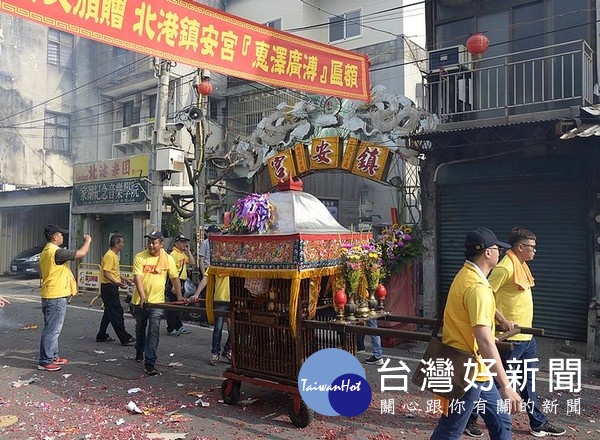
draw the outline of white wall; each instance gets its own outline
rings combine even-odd
[[[71,111],[73,95],[67,93],[74,88],[74,76],[55,66],[48,65],[46,56],[48,27],[43,26],[4,14],[0,14],[0,22],[4,38],[1,45],[1,57],[4,62],[0,64],[0,95],[3,99],[0,108],[0,116],[4,128],[0,132],[0,180],[22,187],[48,185],[66,186],[72,183],[71,160],[70,156],[43,152],[45,110],[50,110],[67,113]]]
[[[336,46],[348,49],[366,46],[393,39],[397,36],[404,34],[409,36],[420,45],[424,47],[425,33],[424,8],[422,4],[398,8],[404,3],[409,5],[413,3],[420,3],[415,0],[402,2],[397,0],[385,0],[369,2],[364,0],[325,0],[312,2],[315,7],[310,6],[297,0],[280,0],[276,2],[269,0],[233,0],[228,3],[227,12],[259,23],[263,23],[282,18],[282,30],[317,41],[328,43],[328,19],[335,14],[342,14],[359,9],[362,10],[363,21],[362,36],[336,43]],[[317,25],[324,25],[316,28],[299,31],[293,29]]]

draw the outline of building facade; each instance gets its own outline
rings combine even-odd
[[[567,141],[564,135],[581,123],[582,110],[598,103],[597,2],[585,0],[565,2],[555,0],[488,2],[438,0],[428,3],[426,11],[429,68],[426,77],[427,109],[441,118],[437,130],[412,137],[411,146],[426,155],[422,167],[422,186],[429,189],[423,198],[423,224],[429,250],[424,265],[425,314],[435,315],[443,303],[453,277],[464,259],[462,244],[467,231],[485,225],[505,239],[511,227],[519,225],[535,231],[538,238],[537,254],[531,265],[536,281],[534,326],[544,328],[548,336],[592,342],[588,357],[598,358],[593,347],[597,322],[596,310],[590,313],[587,306],[598,293],[598,197],[599,193],[597,141],[576,136]],[[489,47],[479,59],[466,51],[466,40],[479,31],[489,39]]]
[[[198,80],[198,70],[182,65],[170,66],[168,96],[161,96],[158,87],[160,64],[153,58],[96,42],[2,14],[0,23],[3,33],[0,56],[6,61],[0,73],[0,86],[7,103],[3,108],[4,130],[0,131],[0,147],[11,153],[0,161],[0,180],[17,193],[11,195],[0,193],[8,209],[15,194],[20,198],[20,205],[29,206],[24,188],[71,187],[71,193],[58,190],[53,206],[69,218],[73,247],[84,232],[93,234],[96,243],[86,260],[99,261],[110,234],[117,230],[126,234],[128,247],[122,254],[125,264],[143,244],[142,235],[153,226],[149,222],[153,146],[159,135],[165,144],[181,151],[186,163],[193,163],[197,154],[191,110],[200,106],[205,116],[205,142],[207,179],[210,187],[206,200],[211,206],[207,218],[220,222],[224,212],[247,190],[267,190],[259,178],[249,179],[247,163],[231,167],[235,139],[254,134],[258,124],[283,102],[293,106],[308,96],[296,91],[279,89],[223,76],[212,71],[213,94],[201,104],[195,86]],[[420,71],[425,54],[415,41],[424,37],[423,6],[405,6],[393,1],[380,2],[376,6],[360,1],[324,1],[317,6],[289,0],[277,3],[236,0],[225,2],[212,1],[203,3],[242,17],[311,39],[368,54],[371,62],[371,84],[385,87],[390,95],[407,97],[420,106],[423,101]],[[391,223],[390,208],[411,206],[404,221],[419,222],[417,171],[398,155],[388,183],[384,184],[344,173],[316,173],[304,178],[305,190],[318,196],[335,212],[341,224],[356,229]],[[162,211],[167,228],[192,233],[195,219],[193,186],[194,170],[165,170],[160,179],[167,198]],[[161,101],[167,106],[167,129],[156,130],[156,110]],[[22,250],[24,243],[15,242],[0,263],[1,270],[8,270],[8,257]],[[48,211],[41,206],[30,206],[33,214],[43,224]],[[31,235],[27,244],[38,244],[40,237]],[[325,106],[328,97],[316,97],[319,105]],[[388,145],[396,150],[395,140]]]
[[[117,231],[125,233],[127,246],[121,258],[126,265],[144,244],[143,235],[149,227],[148,174],[155,137],[155,115],[158,97],[157,59],[93,41],[6,14],[0,14],[0,57],[4,62],[0,72],[0,94],[4,98],[0,116],[2,127],[0,133],[0,223],[8,225],[5,246],[0,256],[0,274],[9,272],[10,259],[19,252],[43,242],[43,225],[56,222],[72,230],[70,246],[76,247],[83,234],[90,233],[98,245],[93,247],[85,260],[99,262],[111,233]],[[193,130],[194,121],[188,115],[199,99],[194,87],[198,74],[197,69],[174,64],[169,70],[167,105],[167,126],[165,144],[179,150],[189,163],[195,158],[195,149],[189,129]],[[193,229],[193,190],[187,170],[166,171],[162,183],[169,203],[165,203],[163,215],[168,226],[190,233]],[[140,157],[146,157],[145,173],[133,175],[133,170],[118,173],[107,165],[128,167],[130,157],[138,161]],[[215,143],[220,142],[221,134],[219,125],[206,123]],[[181,213],[181,217],[173,214],[182,206]],[[221,3],[211,1],[209,5],[214,7]]]
[[[402,2],[386,1],[371,5],[363,1],[339,1],[301,2],[286,0],[274,4],[268,1],[235,0],[227,2],[226,12],[313,40],[369,55],[371,86],[383,86],[393,100],[404,96],[421,105],[421,76],[418,62],[425,57],[423,50],[416,42],[424,37],[424,13],[422,5],[404,7]],[[419,221],[419,200],[415,169],[406,166],[400,155],[396,155],[386,185],[339,171],[317,172],[304,177],[304,190],[316,196],[329,206],[340,223],[349,228],[365,229],[391,223],[391,208],[395,208],[407,214],[402,219],[413,224]],[[228,127],[228,144],[232,145],[240,138],[257,136],[256,129],[260,122],[278,124],[277,107],[284,103],[291,107],[302,101],[309,102],[319,111],[331,103],[326,96],[316,97],[290,90],[279,90],[229,78],[227,103]],[[287,140],[271,140],[264,136],[260,140],[260,146],[254,154],[262,165],[262,158]],[[261,174],[253,176],[254,190],[261,192],[268,191],[272,184]],[[238,182],[232,175],[231,184],[244,187],[249,169],[240,169]],[[344,100],[337,100],[334,106],[339,109],[337,115],[345,115],[344,110],[357,106]],[[386,144],[396,150],[397,142],[391,141]],[[285,129],[280,126],[274,129]]]

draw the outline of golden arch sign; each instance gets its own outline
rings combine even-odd
[[[313,138],[310,148],[300,142],[293,147],[282,151],[268,158],[266,164],[272,186],[276,186],[280,181],[288,180],[295,176],[301,177],[311,171],[324,170],[337,170],[341,169],[356,175],[376,181],[383,181],[387,178],[391,159],[391,153],[389,148],[355,138],[350,136],[346,141],[339,137]]]

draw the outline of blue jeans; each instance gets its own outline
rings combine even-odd
[[[159,342],[160,326],[160,321],[164,313],[164,309],[154,308],[145,308],[133,305],[132,310],[136,323],[135,327],[136,337],[136,351],[144,353],[145,364],[150,365],[154,365],[157,358],[157,351]]]
[[[226,319],[221,316],[215,316],[215,323],[212,336],[212,343],[211,354],[220,355],[221,353],[221,341],[222,335],[223,325]],[[214,302],[213,307],[214,311],[218,311],[229,312],[230,308],[230,304],[222,302]],[[226,341],[225,345],[223,349],[223,353],[228,353],[231,349],[230,333],[228,331],[228,337]]]
[[[381,337],[377,336],[371,335],[371,341],[373,356],[378,359],[383,357],[383,353],[381,343]],[[357,349],[360,351],[365,349],[364,341],[365,335],[363,334],[357,334]],[[378,327],[376,319],[366,320],[366,325],[369,327],[376,328]]]
[[[461,437],[473,410],[476,401],[482,399],[485,403],[485,413],[480,413],[487,427],[489,434],[491,440],[511,440],[511,416],[506,413],[498,413],[497,401],[502,399],[495,383],[489,391],[484,391],[477,387],[470,388],[460,400],[464,402],[464,407],[459,411],[449,412],[448,416],[442,415],[435,430],[430,438],[432,440],[455,440]]]
[[[59,345],[58,340],[65,320],[67,305],[67,297],[52,299],[42,299],[42,311],[44,318],[44,327],[41,335],[39,365],[47,365],[51,363],[58,357],[59,351]]]
[[[545,424],[548,420],[540,409],[536,392],[532,389],[533,381],[531,370],[527,375],[527,382],[524,390],[517,390],[521,397],[524,403],[530,402],[534,405],[528,405],[526,412],[529,418],[530,426],[533,430]],[[522,372],[525,366],[524,360],[537,358],[536,349],[537,345],[535,337],[528,341],[510,341],[513,346],[512,351],[499,352],[505,368],[510,369],[506,361],[514,359],[523,362],[519,365],[515,365],[515,367],[520,366]],[[535,368],[538,364],[530,362],[527,369]]]

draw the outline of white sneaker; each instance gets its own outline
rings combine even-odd
[[[210,365],[217,365],[219,361],[219,355],[217,354],[211,354],[210,363]]]
[[[363,361],[367,364],[374,365],[382,366],[384,362],[382,357],[380,358],[376,358],[375,356],[371,356]]]

